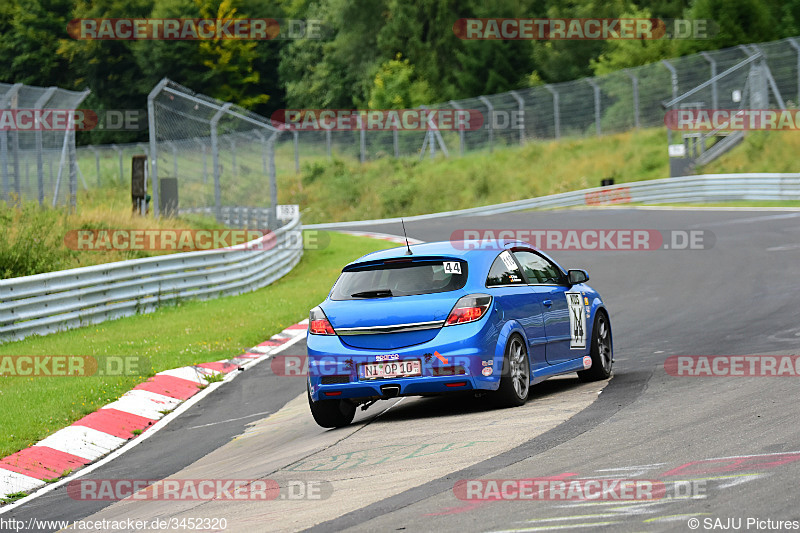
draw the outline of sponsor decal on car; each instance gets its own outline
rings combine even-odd
[[[592,365],[591,357],[587,355],[583,357],[583,365],[584,369],[589,369]]]
[[[399,354],[387,354],[383,355],[376,355],[375,357],[375,361],[385,361],[398,360],[399,358]]]
[[[569,311],[571,336],[570,343],[570,349],[584,349],[586,346],[586,340],[585,336],[586,332],[583,303],[581,301],[581,294],[577,292],[567,292],[566,295]]]

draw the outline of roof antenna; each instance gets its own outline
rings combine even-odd
[[[405,255],[413,255],[411,249],[410,251],[410,247],[403,219],[401,217],[401,222],[407,246],[407,251]]]

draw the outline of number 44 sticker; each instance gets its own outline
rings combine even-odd
[[[452,274],[462,274],[461,268],[461,264],[457,260],[453,262],[444,262],[443,265],[445,273]]]
[[[573,293],[567,292],[566,295],[568,305],[569,313],[571,335],[570,342],[570,349],[580,349],[586,347],[586,334],[584,306],[582,297],[580,293]]]

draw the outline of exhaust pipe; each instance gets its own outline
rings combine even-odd
[[[393,398],[399,396],[400,390],[400,385],[381,385],[381,391],[385,399]]]

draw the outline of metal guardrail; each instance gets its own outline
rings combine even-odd
[[[417,221],[462,216],[485,216],[531,209],[546,209],[551,208],[639,203],[661,204],[666,203],[700,203],[741,200],[760,201],[800,200],[800,173],[751,173],[747,174],[727,174],[703,175],[660,179],[593,188],[475,208],[404,217],[405,222]],[[395,223],[400,224],[401,218],[384,219],[303,225],[304,229],[331,229]]]
[[[266,229],[269,227],[270,218],[275,209],[267,207],[268,208],[241,206],[221,206],[219,210],[219,221],[227,226]],[[179,215],[194,214],[198,214],[212,217],[218,214],[214,207],[189,207],[189,208],[179,208]]]
[[[46,334],[132,315],[151,312],[164,303],[188,299],[209,299],[252,291],[265,286],[287,274],[299,261],[303,253],[302,225],[299,216],[275,231],[253,241],[228,248],[151,257],[9,279],[0,281],[0,342],[17,340],[33,334]]]

